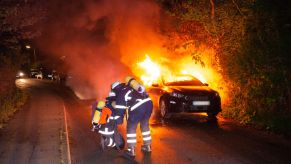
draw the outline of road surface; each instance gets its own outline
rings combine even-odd
[[[111,163],[130,163],[130,161],[124,158],[115,150],[107,150],[102,152],[99,147],[99,135],[91,131],[91,116],[90,101],[81,101],[74,96],[73,92],[66,88],[48,81],[33,79],[21,79],[16,82],[19,87],[27,91],[30,95],[29,102],[19,111],[15,115],[0,132],[0,164],[21,164],[25,163],[40,164],[72,163],[76,164]],[[208,164],[219,163],[223,164],[227,163],[231,164],[274,163],[291,163],[291,142],[282,137],[264,132],[238,126],[231,122],[220,119],[216,122],[207,122],[205,115],[190,115],[183,114],[179,115],[175,115],[169,120],[163,122],[151,120],[151,130],[153,141],[153,151],[150,155],[141,153],[140,149],[142,138],[138,137],[136,162],[141,163],[199,163]],[[121,133],[125,137],[125,128],[121,127]]]

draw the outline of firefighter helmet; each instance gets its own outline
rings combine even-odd
[[[98,109],[102,109],[105,105],[105,102],[103,101],[98,101],[97,107]]]
[[[110,90],[108,97],[106,97],[106,105],[109,105],[107,104],[112,102],[110,101],[115,101],[116,100],[116,96],[115,92],[111,91]]]
[[[115,82],[111,85],[111,89],[113,89],[117,87],[117,86],[121,84],[121,83],[117,81]]]

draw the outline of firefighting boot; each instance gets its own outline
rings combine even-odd
[[[149,153],[153,150],[151,150],[151,145],[142,145],[141,150],[144,152]]]
[[[133,147],[128,147],[127,151],[126,149],[126,154],[130,156],[132,158],[136,157],[135,156],[135,148]]]

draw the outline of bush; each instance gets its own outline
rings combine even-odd
[[[24,105],[27,99],[27,93],[15,87],[16,88],[11,89],[8,93],[1,96],[0,99],[0,127],[3,127],[3,124],[8,121],[11,117],[20,107]]]
[[[291,128],[291,94],[290,83],[291,79],[290,58],[290,48],[291,40],[290,23],[288,23],[290,19],[288,12],[291,8],[291,2],[285,1],[280,1],[276,2],[272,1],[257,0],[247,1],[214,1],[214,12],[212,16],[209,1],[201,1],[195,0],[187,1],[159,0],[165,9],[182,24],[188,21],[195,25],[184,30],[176,30],[176,35],[180,38],[186,38],[184,42],[194,40],[215,50],[221,69],[220,73],[225,81],[229,99],[223,108],[222,115],[225,117],[232,118],[243,124],[254,124],[262,126],[272,130],[288,132]],[[199,28],[198,24],[203,25],[203,28]],[[178,25],[178,29],[184,27]]]

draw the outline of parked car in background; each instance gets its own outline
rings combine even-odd
[[[172,113],[178,113],[182,112],[193,113],[203,112],[207,114],[209,118],[216,118],[216,116],[221,110],[221,99],[218,92],[212,89],[206,84],[203,83],[196,78],[192,76],[188,75],[179,75],[172,79],[176,80],[166,80],[162,78],[156,83],[152,84],[152,86],[147,88],[149,94],[153,101],[155,107],[157,107],[156,111],[162,118],[166,118]]]
[[[60,75],[56,72],[58,71],[54,70],[49,74],[48,73],[48,78],[51,80],[59,82],[60,80]]]
[[[36,76],[39,72],[39,70],[35,69],[31,69],[30,72],[30,77],[32,78],[36,78]]]
[[[43,75],[42,72],[37,73],[35,76],[37,79],[43,79]]]
[[[53,71],[47,74],[47,78],[50,80],[53,80],[53,75],[54,69]]]

